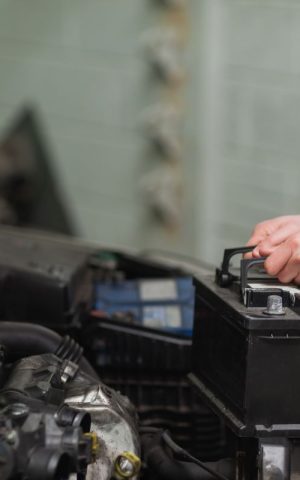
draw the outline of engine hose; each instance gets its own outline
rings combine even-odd
[[[82,357],[83,353],[83,348],[74,340],[70,337],[68,336],[64,336],[66,337],[63,337],[61,342],[58,347],[55,353],[56,355],[57,356],[63,360],[69,360],[75,363],[79,363],[79,362]]]
[[[234,478],[234,463],[232,459],[223,459],[216,462],[210,462],[205,464],[215,471],[217,475],[213,475],[194,463],[176,460],[170,456],[159,439],[157,437],[153,443],[153,435],[152,438],[142,435],[143,452],[145,461],[150,471],[156,475],[157,480],[215,480],[218,474],[222,474],[229,478]]]
[[[15,361],[23,357],[31,355],[37,355],[47,353],[52,353],[54,354],[62,348],[63,354],[67,354],[67,350],[64,350],[65,346],[64,342],[61,336],[55,332],[45,327],[35,324],[19,322],[0,322],[0,345],[2,344],[6,349],[8,358],[12,361]],[[88,361],[83,356],[78,364],[83,371],[99,381],[98,375]],[[73,350],[73,354],[74,358],[79,360],[78,349],[76,342],[72,340],[69,344]],[[67,358],[63,356],[62,358]]]

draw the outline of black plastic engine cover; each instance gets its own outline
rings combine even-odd
[[[299,435],[300,429],[300,316],[288,307],[284,316],[270,317],[265,315],[262,308],[244,306],[238,293],[234,288],[223,288],[217,285],[212,276],[196,280],[196,296],[194,333],[192,352],[192,373],[189,378],[217,413],[223,416],[235,432],[242,436],[279,435],[284,434]]]
[[[88,253],[81,248],[80,250],[71,244],[67,244],[37,235],[31,238],[15,230],[3,229],[0,233],[0,315],[7,320],[12,320],[36,322],[43,324],[51,324],[65,322],[74,314],[74,310],[87,294],[84,289],[85,277],[89,275],[87,267]],[[90,292],[87,298],[91,297]]]

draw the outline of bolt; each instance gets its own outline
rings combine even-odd
[[[285,309],[283,308],[282,301],[282,297],[278,295],[269,295],[267,299],[267,306],[266,311],[265,309],[263,313],[264,313],[271,316],[272,315],[284,315],[285,313]]]
[[[127,476],[133,474],[134,468],[133,464],[127,459],[125,458],[121,458],[119,461],[119,467],[122,472],[123,473]]]
[[[70,379],[74,378],[74,377],[78,370],[78,365],[73,363],[69,361],[65,361],[62,365],[60,373],[60,380],[63,384],[67,383]]]
[[[118,456],[115,462],[115,470],[118,478],[125,479],[129,479],[137,475],[141,465],[140,459],[134,453],[130,452],[124,452]]]

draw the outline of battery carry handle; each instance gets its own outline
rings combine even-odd
[[[229,271],[230,265],[230,260],[236,255],[240,254],[244,254],[252,251],[256,247],[255,246],[247,246],[225,249],[222,262],[221,267],[216,269],[216,275],[215,279],[217,284],[222,287],[226,287],[231,285],[234,281],[239,279],[239,277]],[[241,270],[240,272],[241,288],[243,292],[247,283],[248,273],[249,269],[254,265],[263,264],[265,260],[265,256],[257,259],[241,259]]]

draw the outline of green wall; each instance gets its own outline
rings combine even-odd
[[[148,106],[159,101],[161,93],[159,82],[152,78],[142,46],[144,32],[160,24],[163,12],[153,0],[144,0],[0,0],[0,128],[5,127],[14,113],[25,104],[32,104],[37,107],[49,141],[58,178],[65,191],[66,200],[71,205],[78,228],[79,235],[99,242],[145,248],[152,246],[193,253],[194,243],[191,192],[195,190],[189,185],[193,180],[189,166],[189,158],[185,156],[184,169],[187,173],[184,180],[185,202],[182,222],[178,231],[171,233],[150,219],[147,207],[140,198],[139,181],[144,172],[151,169],[151,159],[146,153],[148,146],[141,129],[140,120],[143,111]]]

